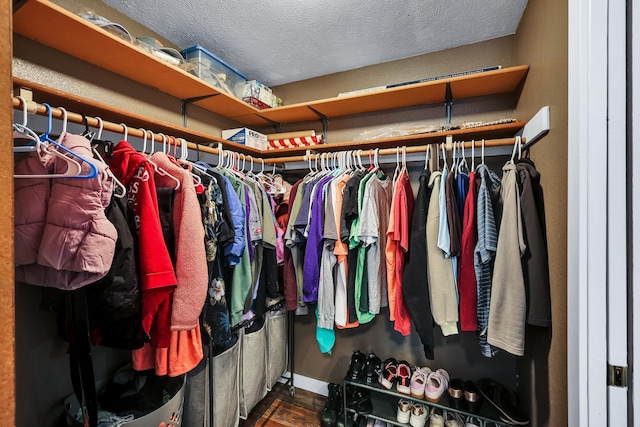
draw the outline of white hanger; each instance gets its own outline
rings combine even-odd
[[[139,130],[143,132],[143,146],[140,152],[144,154],[146,152],[147,142],[147,130],[146,130],[143,128],[138,128]]]
[[[472,154],[471,155],[472,161],[472,165],[471,170],[474,171],[475,169],[475,156],[474,152],[475,148],[475,140],[472,140],[471,146],[471,150]]]
[[[461,152],[462,155],[458,165],[458,174],[464,173],[466,167],[467,170],[468,168],[468,164],[466,158],[464,146],[464,142],[460,142]]]
[[[40,147],[41,142],[38,136],[34,131],[27,127],[28,117],[27,102],[24,98],[20,96],[16,96],[20,101],[22,106],[23,112],[23,119],[22,123],[13,123],[13,129],[21,134],[26,136],[34,141],[34,145],[30,145],[24,146],[13,147],[13,153],[22,152],[28,152],[37,151]]]
[[[98,140],[101,140],[101,138],[104,126],[103,120],[99,117],[96,116],[95,118],[98,122],[99,126],[99,128],[98,132],[96,136]]]
[[[481,142],[481,164],[484,164],[485,158],[485,142],[484,137]]]
[[[443,158],[443,168],[442,170],[448,169],[448,166],[446,153],[444,143],[441,143],[440,145]]]
[[[426,147],[425,152],[425,163],[424,170],[428,170],[429,168],[430,158],[431,150],[431,146],[429,143]]]
[[[122,123],[119,124],[123,127],[123,140],[126,142],[128,142],[128,128],[126,124]]]

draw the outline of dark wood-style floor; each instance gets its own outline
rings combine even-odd
[[[326,402],[326,397],[301,389],[295,389],[294,397],[290,397],[288,385],[278,383],[266,397],[256,405],[245,421],[240,421],[240,427],[248,427],[254,425],[258,427],[266,426],[273,427],[320,427],[320,414]],[[274,401],[274,394],[278,394]]]

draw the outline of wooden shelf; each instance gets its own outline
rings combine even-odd
[[[198,102],[199,106],[226,117],[249,115],[255,115],[259,110],[185,71],[158,59],[149,53],[94,25],[57,5],[45,0],[30,0],[13,15],[13,29],[16,33],[85,61],[92,63],[107,70],[181,99],[213,94],[218,96]],[[262,121],[261,125],[268,125],[267,121]]]
[[[250,125],[260,125],[264,123],[263,117],[279,124],[285,124],[320,119],[314,110],[329,118],[369,112],[379,111],[445,101],[446,84],[450,82],[453,99],[459,99],[514,92],[525,78],[529,68],[527,65],[523,65],[475,74],[391,88],[368,93],[337,97],[263,110],[258,113],[233,117],[234,120]]]

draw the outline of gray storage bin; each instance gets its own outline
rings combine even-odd
[[[260,330],[246,335],[244,329],[241,330],[240,335],[241,346],[240,355],[240,417],[245,420],[253,407],[267,394],[266,359],[267,335],[266,333],[267,329],[264,325]]]
[[[209,423],[213,427],[237,427],[239,424],[239,418],[240,414],[239,407],[239,358],[241,345],[240,340],[232,347],[219,355],[215,356],[209,367],[212,371],[214,384],[212,388],[213,392],[214,419]]]
[[[287,369],[288,359],[288,346],[287,342],[288,334],[288,321],[286,313],[274,312],[266,315],[267,319],[267,389],[270,391]]]

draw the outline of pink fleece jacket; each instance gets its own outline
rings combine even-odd
[[[151,159],[157,166],[178,179],[181,183],[175,194],[173,223],[175,239],[176,261],[175,267],[178,285],[174,293],[171,320],[171,331],[185,331],[198,327],[200,315],[207,295],[208,275],[204,237],[204,228],[202,223],[201,212],[192,177],[189,172],[174,163],[163,152],[157,152],[152,155]],[[161,174],[155,174],[155,182],[158,187],[176,187],[176,181]]]
[[[105,276],[111,267],[118,232],[105,216],[104,209],[110,200],[112,185],[103,173],[107,166],[93,159],[89,141],[85,137],[65,133],[60,138],[60,144],[96,165],[99,174],[93,178],[54,178],[51,188],[39,179],[26,179],[27,183],[18,183],[16,189],[16,235],[21,236],[16,241],[16,261],[20,266],[16,268],[16,279],[33,285],[48,286],[66,290],[72,290],[94,282]],[[42,170],[37,164],[40,160],[36,154],[25,160],[26,164],[16,166],[18,171],[22,168],[33,171]],[[54,156],[50,171],[54,173],[63,173],[67,167],[66,161]],[[82,174],[88,174],[90,169],[88,163],[82,163]]]

